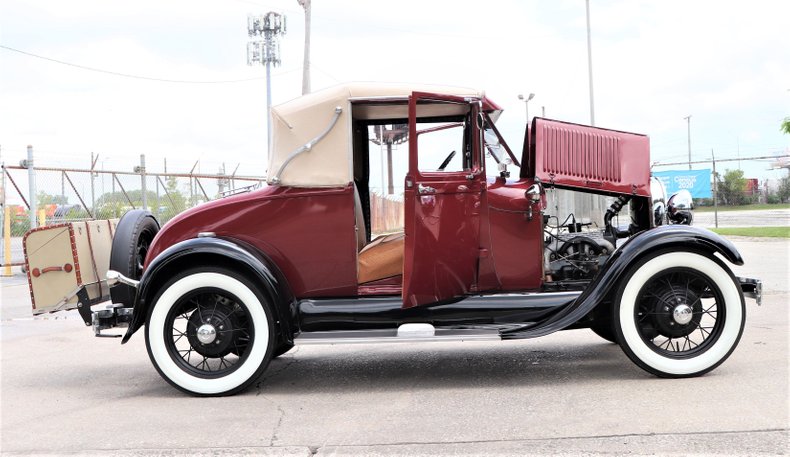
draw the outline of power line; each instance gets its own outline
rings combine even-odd
[[[790,155],[783,155],[781,156],[767,156],[745,157],[738,158],[718,159],[714,161],[716,162],[731,162],[743,160],[776,160],[784,158],[790,158]],[[678,162],[666,163],[654,162],[650,167],[666,166],[670,166],[692,164],[701,164],[712,163],[715,159],[707,159],[709,160],[704,160],[684,162]]]
[[[197,80],[181,80],[151,77],[124,73],[101,69],[68,62],[52,58],[39,55],[14,48],[0,44],[0,48],[47,61],[80,69],[90,71],[117,76],[136,79],[159,82],[193,84],[216,84],[237,83],[253,81],[265,79],[265,77],[257,77],[233,80],[207,80],[203,81]],[[299,70],[300,69],[289,70],[280,74],[288,73],[289,72]]]

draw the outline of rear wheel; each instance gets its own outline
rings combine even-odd
[[[739,286],[729,269],[716,259],[691,252],[669,252],[652,256],[641,262],[620,288],[614,314],[617,339],[627,356],[639,366],[649,372],[662,377],[689,377],[703,374],[717,367],[729,356],[739,342],[745,322],[745,305]]]
[[[269,305],[258,291],[242,277],[229,270],[216,269],[209,271],[188,271],[178,276],[164,287],[153,303],[146,327],[146,342],[150,358],[159,373],[176,388],[195,395],[212,396],[233,394],[246,388],[262,374],[272,356],[274,344],[273,321]]]

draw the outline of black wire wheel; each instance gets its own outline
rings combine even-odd
[[[618,341],[629,358],[646,371],[664,377],[687,377],[701,375],[715,368],[729,356],[736,346],[742,333],[745,320],[745,306],[740,286],[728,268],[717,259],[690,252],[665,252],[648,258],[640,262],[620,288],[615,311],[615,329]]]
[[[255,288],[243,278],[228,270],[186,272],[166,285],[154,302],[147,324],[146,339],[149,355],[159,373],[170,383],[181,390],[198,395],[225,395],[235,393],[245,388],[261,375],[272,356],[273,338],[271,314],[268,305]]]

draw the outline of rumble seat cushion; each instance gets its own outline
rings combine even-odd
[[[393,276],[402,275],[405,236],[403,232],[379,236],[360,251],[358,259],[358,283],[361,284]]]

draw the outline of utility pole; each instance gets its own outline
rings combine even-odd
[[[586,12],[587,34],[588,62],[589,84],[590,110],[590,125],[595,127],[594,108],[593,74],[592,65],[591,40],[590,13],[589,0],[586,0]]]
[[[305,28],[304,51],[303,70],[302,93],[304,95],[310,92],[310,46],[311,24],[311,0],[297,0],[300,6],[304,7],[305,15]]]
[[[271,158],[272,139],[271,96],[271,65],[279,66],[281,62],[279,55],[279,36],[286,33],[286,16],[273,12],[269,12],[261,16],[248,16],[248,37],[260,37],[264,39],[247,42],[247,65],[253,65],[258,62],[266,67],[266,92],[267,138],[267,157]]]
[[[683,118],[688,121],[687,122],[687,127],[688,149],[688,159],[689,163],[688,165],[690,171],[692,169],[691,162],[691,150],[690,129],[690,121],[691,115],[688,116]]]

